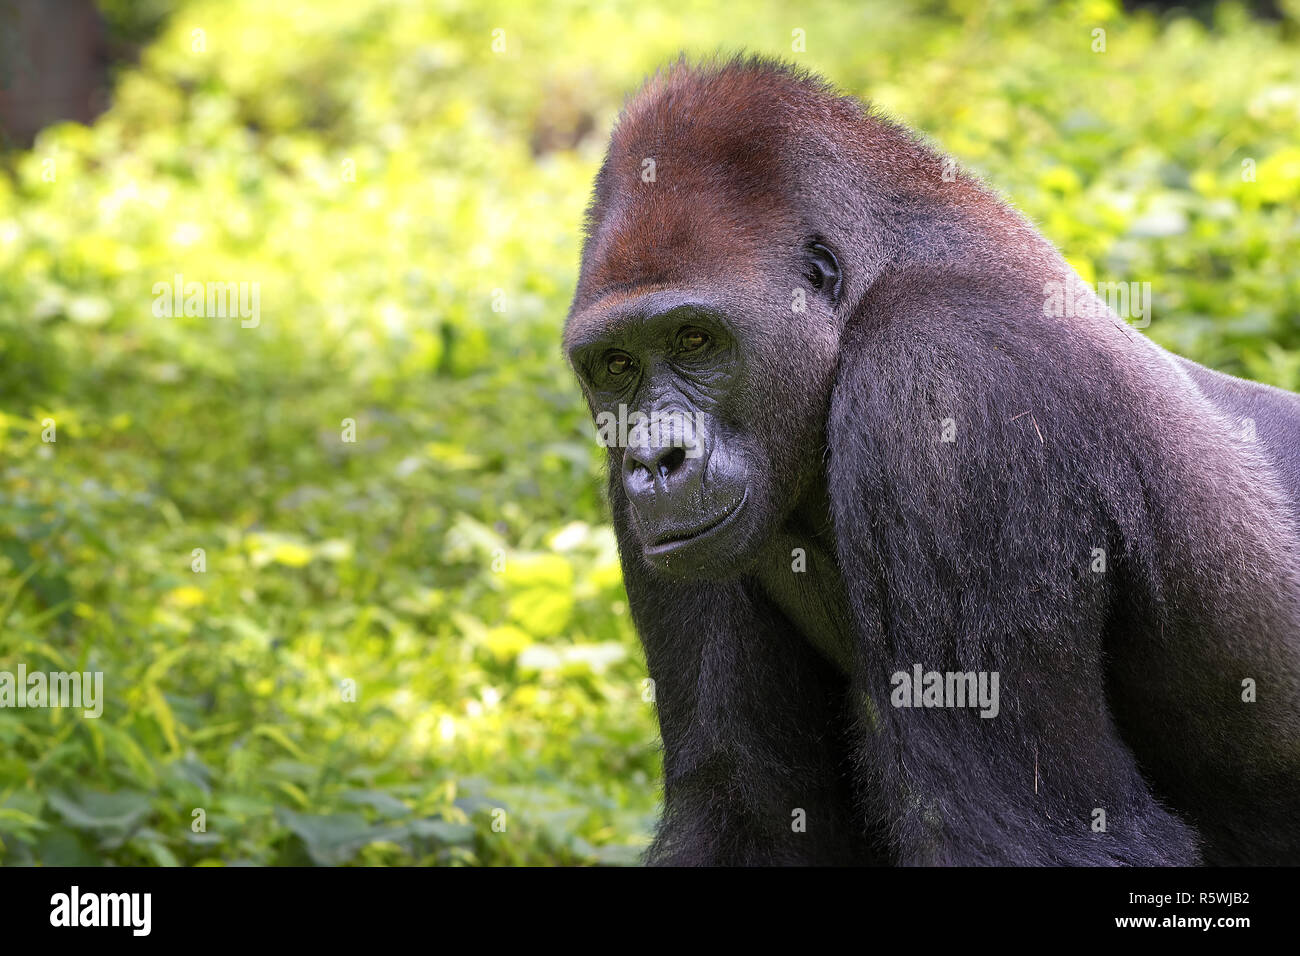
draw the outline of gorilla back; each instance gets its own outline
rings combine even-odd
[[[738,59],[662,71],[626,105],[597,178],[564,346],[610,453],[609,493],[628,593],[654,684],[664,749],[664,813],[647,859],[659,863],[1148,864],[1300,863],[1300,398],[1217,374],[1164,351],[1111,311],[1034,228],[988,190],[906,132],[807,75],[763,59]],[[614,441],[613,420],[633,425]]]

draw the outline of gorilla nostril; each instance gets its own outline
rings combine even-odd
[[[659,460],[658,465],[659,476],[665,479],[680,467],[685,460],[685,450],[679,447],[674,447],[669,449],[665,455]]]

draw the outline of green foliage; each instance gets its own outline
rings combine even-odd
[[[735,12],[721,3],[419,4],[387,0],[180,3],[137,67],[121,72],[111,110],[92,127],[51,128],[0,177],[0,669],[103,671],[104,716],[57,709],[0,709],[0,860],[6,863],[623,863],[633,861],[653,822],[659,762],[653,708],[642,699],[644,665],[625,605],[592,430],[557,343],[576,269],[581,216],[606,133],[625,92],[679,50],[749,49],[789,56],[927,133],[1006,192],[1058,242],[1085,279],[1152,282],[1156,340],[1228,371],[1300,389],[1300,150],[1300,60],[1294,21],[1261,24],[1226,6],[1211,25],[1125,16],[1111,3],[904,4],[803,2]],[[259,282],[261,321],[154,315],[155,283]],[[806,30],[808,53],[789,52],[793,29]],[[1093,52],[1094,29],[1106,30],[1106,52]]]

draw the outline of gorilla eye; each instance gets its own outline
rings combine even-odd
[[[804,276],[815,291],[828,293],[832,299],[838,299],[841,287],[841,275],[838,262],[833,252],[826,245],[814,240],[805,247],[807,257],[804,264]]]
[[[606,369],[611,376],[619,376],[625,373],[631,367],[631,357],[624,353],[613,353],[607,357],[606,365]]]
[[[686,328],[679,334],[677,344],[680,351],[686,352],[695,351],[705,346],[709,340],[709,335],[699,328]]]

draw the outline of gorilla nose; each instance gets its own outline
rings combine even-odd
[[[653,482],[656,478],[667,483],[671,476],[681,468],[687,460],[683,447],[671,446],[656,448],[628,448],[625,458],[625,466],[630,466],[633,471],[643,471]]]
[[[685,502],[698,499],[704,468],[702,456],[690,456],[681,445],[671,443],[659,446],[634,446],[626,449],[623,460],[622,479],[625,491],[640,513],[653,523],[671,519],[677,509],[683,507]]]

